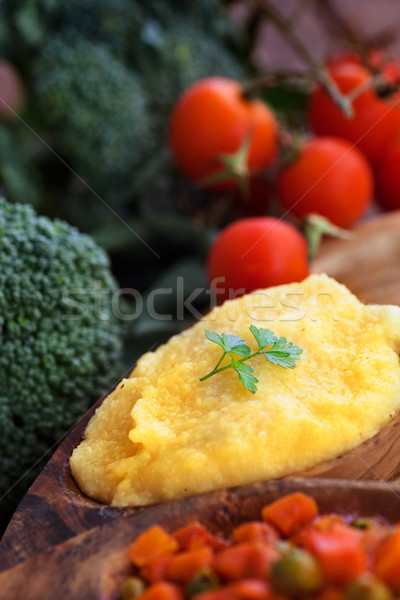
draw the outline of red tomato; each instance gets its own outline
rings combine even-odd
[[[311,213],[317,213],[327,218],[336,225],[342,227],[347,227],[363,214],[371,201],[373,188],[372,172],[364,156],[359,151],[346,141],[337,138],[323,137],[315,137],[305,142],[298,157],[290,164],[280,170],[277,179],[277,193],[282,206],[293,213],[297,218],[302,218]]]
[[[400,65],[394,57],[389,55],[383,50],[379,48],[372,48],[368,54],[368,62],[370,67],[384,75],[387,82],[393,83],[398,81],[400,77]],[[334,67],[340,64],[346,63],[350,63],[358,65],[363,65],[360,55],[353,50],[344,48],[340,48],[328,58],[327,65],[330,67]]]
[[[324,576],[324,580],[329,584],[344,584],[356,578],[365,571],[367,564],[367,558],[365,550],[362,544],[362,536],[359,531],[343,524],[335,524],[327,531],[319,531],[315,528],[310,528],[304,538],[304,545],[307,550],[316,557],[322,570]]]
[[[374,566],[375,573],[386,583],[393,587],[398,593],[400,590],[400,527],[396,526],[392,534],[383,543],[380,547],[377,554],[377,559]]]
[[[197,82],[188,88],[179,99],[173,112],[170,127],[170,144],[173,155],[181,171],[192,181],[198,183],[210,176],[223,171],[220,155],[236,153],[242,145],[247,135],[251,137],[246,167],[250,172],[264,170],[277,154],[277,126],[275,118],[270,110],[263,102],[256,100],[249,100],[243,97],[241,85],[233,80],[217,77],[211,77]],[[238,185],[234,178],[229,178],[222,183],[210,187],[233,189]]]
[[[376,193],[376,199],[382,207],[388,210],[400,209],[400,137],[388,146],[374,166]]]
[[[380,98],[372,88],[364,91],[353,102],[354,114],[353,118],[347,118],[323,89],[318,84],[311,93],[308,111],[310,125],[317,134],[337,136],[346,139],[355,144],[371,159],[378,157],[386,146],[391,142],[400,130],[400,94],[393,94],[385,98]],[[348,94],[360,85],[364,84],[370,80],[372,76],[362,65],[350,60],[335,60],[328,68],[331,77],[343,94]],[[382,73],[386,75],[389,84],[396,78],[393,62],[382,69]]]
[[[253,290],[296,281],[302,281],[309,273],[307,261],[307,244],[303,236],[291,225],[281,220],[271,217],[253,217],[239,220],[233,223],[220,232],[210,250],[208,258],[208,276],[211,288],[219,300],[223,300],[247,293]]]

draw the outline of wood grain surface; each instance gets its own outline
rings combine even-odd
[[[354,236],[352,240],[329,239],[325,241],[312,266],[313,273],[326,273],[344,284],[364,302],[368,303],[400,305],[400,211],[394,211],[366,220],[354,228]]]
[[[41,563],[45,579],[47,571],[46,563],[55,565],[54,561],[64,561],[64,552],[71,552],[71,557],[81,556],[77,549],[82,540],[97,539],[95,535],[104,535],[99,531],[119,531],[120,523],[131,523],[134,532],[155,515],[159,518],[170,517],[170,511],[186,514],[192,507],[199,508],[204,500],[192,498],[158,507],[143,507],[120,509],[105,506],[83,495],[76,486],[69,472],[68,463],[72,450],[81,439],[88,420],[94,412],[96,405],[82,419],[57,450],[42,473],[38,477],[18,508],[0,544],[0,571],[19,573],[29,563],[34,571]],[[400,304],[400,212],[376,217],[361,224],[356,228],[354,239],[350,241],[332,240],[326,241],[313,265],[313,272],[325,272],[346,284],[363,302]],[[353,451],[346,452],[343,456],[321,464],[300,474],[309,477],[327,477],[355,479],[376,479],[395,480],[399,477],[400,438],[398,431],[400,420],[398,415],[376,436]],[[250,487],[246,486],[243,491],[234,492],[222,491],[206,497],[218,503],[227,498],[239,498]],[[7,578],[2,577],[0,591]],[[124,537],[123,531],[117,535]],[[15,596],[3,596],[10,599]],[[48,596],[31,596],[44,598]]]

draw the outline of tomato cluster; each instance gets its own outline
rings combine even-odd
[[[233,208],[239,204],[248,217],[235,221],[220,233],[210,251],[208,263],[208,275],[211,287],[221,287],[221,278],[226,286],[218,299],[224,299],[260,288],[302,280],[308,274],[307,243],[295,226],[281,220],[288,216],[296,225],[312,214],[319,214],[338,227],[350,227],[368,210],[376,187],[379,202],[386,209],[400,208],[400,93],[396,92],[400,79],[400,66],[381,52],[370,52],[368,69],[357,54],[347,51],[331,56],[325,67],[325,77],[315,84],[309,94],[307,116],[310,136],[290,149],[290,161],[280,149],[281,137],[276,117],[263,101],[252,99],[238,82],[219,77],[204,79],[190,86],[178,100],[171,118],[170,145],[176,163],[184,175],[196,185],[230,194]],[[271,194],[271,178],[274,193],[281,210],[281,219],[266,216]],[[344,114],[344,104],[352,114]]]

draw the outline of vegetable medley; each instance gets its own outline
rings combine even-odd
[[[128,549],[128,556],[133,565],[133,574],[123,582],[120,591],[120,600],[185,600],[191,598],[198,600],[277,600],[306,597],[321,600],[390,600],[400,593],[400,525],[390,526],[376,519],[346,517],[335,514],[320,514],[313,498],[297,491],[281,498],[264,507],[261,512],[261,520],[242,523],[234,529],[229,539],[218,537],[197,521],[189,523],[171,534],[157,524],[138,536]]]

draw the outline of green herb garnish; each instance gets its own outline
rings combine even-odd
[[[220,346],[224,352],[212,371],[200,379],[201,382],[216,374],[231,368],[235,370],[238,374],[240,381],[247,390],[254,394],[257,390],[256,384],[259,380],[253,375],[254,369],[245,362],[257,356],[262,355],[271,363],[286,368],[294,368],[297,366],[295,361],[299,359],[302,349],[290,342],[284,337],[277,338],[271,330],[250,325],[250,330],[258,345],[258,350],[253,352],[246,342],[238,336],[233,334],[217,333],[205,329],[205,334],[208,340]],[[230,363],[223,366],[220,366],[226,356],[230,356]],[[241,359],[237,359],[236,356],[241,356]]]

